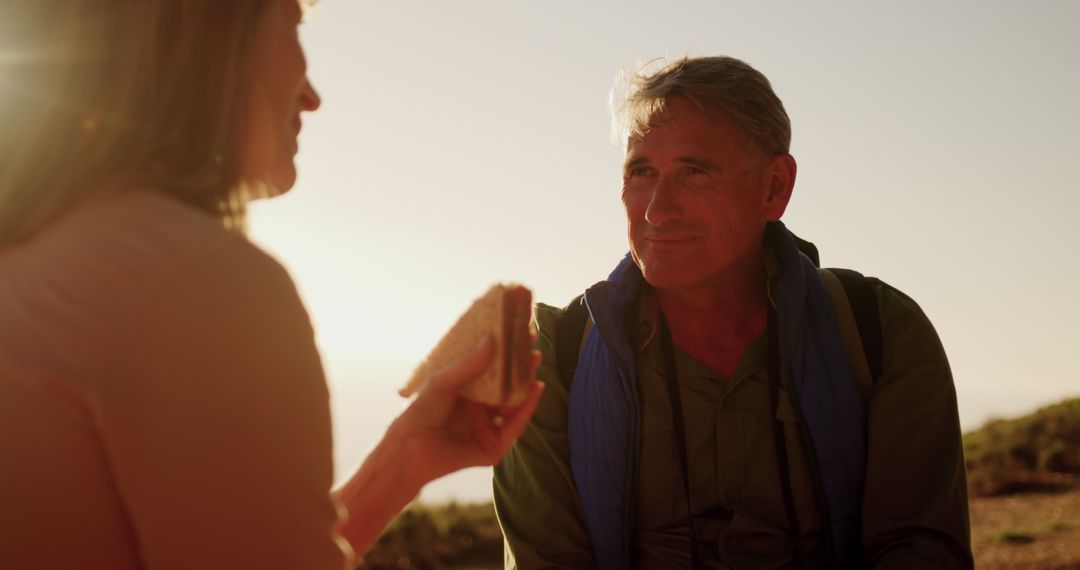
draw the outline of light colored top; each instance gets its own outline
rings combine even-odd
[[[308,316],[285,269],[243,237],[225,230],[217,220],[156,192],[133,192],[94,198],[47,227],[28,243],[0,251],[0,566],[5,569],[345,568],[347,555],[336,536],[339,513],[329,493],[332,482],[331,430],[327,389]]]

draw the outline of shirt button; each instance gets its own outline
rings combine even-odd
[[[725,499],[729,505],[736,505],[741,501],[742,497],[742,493],[741,489],[736,487],[727,490],[725,494]]]
[[[730,409],[735,407],[735,398],[731,396],[729,396],[723,400],[723,406]]]
[[[654,331],[654,327],[651,319],[641,322],[637,329],[637,334],[639,342],[643,345],[647,343],[651,338]]]

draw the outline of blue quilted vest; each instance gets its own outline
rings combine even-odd
[[[859,516],[865,466],[865,424],[863,404],[839,334],[835,313],[813,262],[799,251],[793,238],[781,222],[769,223],[764,239],[774,251],[781,267],[779,275],[770,279],[770,295],[776,308],[782,366],[790,384],[787,391],[800,418],[812,464],[818,475],[833,557],[838,566],[845,567],[861,559]],[[571,465],[596,561],[601,570],[617,570],[631,567],[635,483],[639,462],[640,411],[633,352],[623,330],[623,320],[644,279],[628,254],[605,281],[588,288],[583,299],[594,324],[584,341],[570,391],[568,423]]]

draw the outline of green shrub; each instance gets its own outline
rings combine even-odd
[[[986,423],[982,428],[964,435],[964,447],[970,487],[974,494],[987,495],[1034,490],[1053,490],[1070,486],[1074,475],[1080,474],[1080,398],[1073,398],[1040,409],[1029,415],[1014,419],[995,419]]]
[[[365,557],[360,568],[373,570],[387,568],[399,569],[434,570],[465,567],[470,568],[488,567],[495,568],[502,566],[502,538],[492,503],[462,504],[452,502],[434,505],[417,503],[411,506],[396,518]]]

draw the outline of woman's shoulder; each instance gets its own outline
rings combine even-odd
[[[253,272],[264,274],[284,274],[280,264],[242,235],[226,228],[220,220],[162,193],[153,191],[130,191],[121,193],[108,193],[89,199],[45,230],[37,247],[40,258],[65,257],[78,266],[87,282],[104,281],[112,289],[140,288],[159,281],[191,280],[249,275]]]
[[[104,249],[115,249],[122,254],[172,258],[201,252],[205,254],[237,254],[259,255],[260,251],[243,236],[236,232],[228,230],[220,220],[161,192],[147,190],[105,194],[90,200],[74,210],[67,221],[68,231],[90,239],[90,243]]]
[[[69,306],[81,307],[80,313],[115,321],[121,314],[134,318],[147,311],[160,312],[186,301],[209,307],[230,306],[237,310],[254,303],[298,306],[299,302],[293,282],[283,266],[241,234],[226,229],[220,220],[161,193],[148,191],[101,194],[81,204],[51,224],[20,250],[11,267],[36,282],[54,298],[63,297]]]
[[[125,197],[106,207],[105,214],[117,228],[116,244],[106,244],[124,258],[119,262],[129,264],[140,274],[136,276],[143,294],[152,301],[179,295],[193,295],[210,303],[216,296],[220,302],[230,304],[255,302],[262,299],[268,303],[290,301],[297,296],[291,278],[281,263],[238,232],[227,229],[220,220],[160,193],[142,193]]]
[[[257,341],[258,346],[273,346],[276,353],[312,352],[312,333],[308,316],[291,278],[282,265],[241,235],[226,230],[220,222],[164,195],[132,194],[94,197],[44,228],[33,239],[0,254],[0,316],[8,326],[0,338],[26,351],[63,364],[60,375],[67,377],[72,370],[83,380],[124,376],[112,368],[119,365],[134,366],[136,352],[149,357],[156,347],[167,352],[185,346],[194,351],[193,339],[220,346]]]

